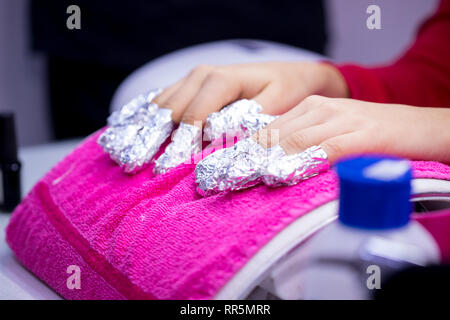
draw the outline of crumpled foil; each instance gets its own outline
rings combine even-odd
[[[225,107],[218,112],[212,113],[208,116],[205,122],[204,133],[204,141],[212,141],[221,137],[225,134],[228,137],[247,138],[277,118],[277,116],[259,113],[262,111],[262,106],[253,100],[241,99]]]
[[[297,184],[301,181],[309,178],[329,169],[329,163],[327,155],[323,149],[319,146],[313,146],[300,153],[290,155],[286,155],[280,146],[279,145],[272,147],[272,151],[268,158],[267,164],[262,181],[267,185],[272,187],[285,186],[289,186]]]
[[[225,191],[230,191],[248,188],[258,184],[262,182],[269,186],[274,187],[288,185],[294,185],[301,181],[325,171],[329,168],[329,162],[326,154],[320,146],[313,146],[300,153],[292,155],[286,155],[280,146],[277,146],[267,149],[263,147],[252,138],[249,138],[238,142],[232,147],[217,151],[199,162],[196,167],[195,172],[197,187],[197,191],[203,196],[208,196]]]
[[[113,160],[121,166],[126,173],[136,173],[147,165],[173,130],[173,122],[171,117],[172,111],[164,108],[159,108],[156,104],[151,102],[161,91],[158,89],[138,96],[125,105],[119,110],[112,113],[108,120],[109,126],[99,138],[98,143],[110,156]]]
[[[121,107],[121,109],[115,111],[108,117],[107,122],[109,126],[112,126],[129,123],[135,123],[139,119],[145,120],[144,115],[138,113],[145,113],[149,115],[153,114],[157,108],[157,104],[150,104],[154,98],[161,93],[162,89],[154,89],[146,93],[141,94],[134,98],[129,102]]]
[[[262,177],[268,150],[264,148],[254,140],[249,138],[237,142],[234,146],[216,151],[202,160],[196,165],[195,172],[197,187],[197,191],[203,196],[208,196],[217,193],[230,190],[238,190],[250,187],[259,183]]]
[[[154,174],[161,174],[178,165],[189,160],[192,154],[196,154],[202,150],[202,129],[196,126],[181,122],[174,135],[171,143],[166,147],[165,152],[155,161]]]
[[[231,104],[219,111],[211,114],[206,118],[203,139],[206,141],[212,141],[225,135],[230,138],[243,138],[248,137],[267,125],[277,117],[260,113],[263,107],[253,100],[242,99]],[[156,161],[154,169],[154,174],[161,174],[166,172],[170,169],[188,160],[192,154],[201,152],[202,142],[201,130],[197,126],[181,123],[173,138],[171,144],[169,144],[164,153]]]

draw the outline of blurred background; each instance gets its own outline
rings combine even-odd
[[[326,56],[336,62],[355,62],[368,65],[389,62],[406,49],[413,39],[419,24],[435,10],[439,0],[339,0],[305,1],[291,0],[257,1],[157,0],[151,1],[137,0],[121,1],[91,0],[0,0],[0,112],[9,110],[15,113],[20,146],[43,143],[55,140],[84,136],[104,125],[113,94],[119,85],[133,70],[157,57],[188,46],[217,40],[246,38],[269,40],[313,51]],[[370,30],[366,28],[367,8],[371,3],[381,7],[381,30]],[[67,15],[66,10],[71,3],[81,7],[81,30],[68,30],[66,26]]]

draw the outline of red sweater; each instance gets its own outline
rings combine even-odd
[[[398,60],[389,66],[368,68],[350,64],[338,66],[348,85],[351,97],[355,99],[377,102],[406,104],[420,106],[443,107],[450,107],[450,0],[442,0],[435,15],[425,22],[420,29],[413,46]]]

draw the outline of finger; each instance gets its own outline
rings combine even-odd
[[[222,70],[216,70],[207,76],[198,92],[189,104],[182,116],[182,121],[189,124],[194,124],[203,123],[210,113],[219,111],[223,107],[236,100],[241,96],[242,92],[239,80],[237,80],[229,73]]]
[[[311,95],[313,96],[309,96],[296,106],[285,113],[280,117],[275,120],[266,127],[268,133],[270,130],[284,127],[288,123],[295,119],[300,118],[304,115],[310,111],[317,111],[321,105],[327,103],[327,98],[315,95]],[[324,115],[330,113],[325,110],[320,110]]]
[[[167,108],[173,110],[172,118],[175,122],[179,122],[184,112],[193,99],[199,91],[205,79],[214,67],[203,65],[195,68],[182,82],[176,90],[167,98],[157,105],[162,108]]]
[[[179,89],[184,82],[186,80],[187,76],[180,79],[180,80],[164,89],[152,102],[157,103],[155,104],[161,105],[177,90]]]
[[[288,109],[288,108],[294,106],[295,102],[290,103],[290,101],[284,97],[280,97],[280,92],[285,91],[280,86],[280,84],[276,82],[271,82],[261,90],[262,91],[255,96],[251,98],[259,103],[263,108],[262,113],[270,114],[273,115],[277,115],[285,113]]]
[[[284,114],[292,110],[294,106],[306,96],[306,91],[303,95],[298,91],[302,89],[294,88],[290,89],[286,88],[286,84],[283,84],[284,88],[282,86],[279,82],[271,82],[266,86],[262,89],[260,93],[252,98],[259,103],[263,108],[262,112],[267,114],[276,115]],[[284,93],[281,96],[280,93]]]
[[[328,156],[330,163],[334,163],[341,158],[354,154],[360,154],[370,152],[372,149],[371,143],[369,143],[367,136],[363,131],[356,131],[332,137],[323,141],[320,145]]]
[[[199,93],[190,103],[183,116],[183,122],[192,123],[195,121],[204,121],[210,113],[218,111],[223,107],[239,99],[254,99],[261,104],[263,108],[262,112],[267,114],[266,106],[270,105],[275,111],[277,107],[273,102],[276,102],[276,97],[281,89],[270,83],[269,79],[271,78],[265,69],[257,65],[242,65],[226,66],[217,68],[211,72],[205,80]],[[268,89],[267,93],[263,94]]]
[[[256,139],[262,146],[270,147],[279,143],[280,139],[284,139],[294,132],[316,125],[323,123],[332,117],[335,114],[324,108],[320,108],[320,103],[324,103],[322,97],[310,96],[302,102],[271,123],[259,132]]]
[[[262,129],[257,133],[256,137],[256,141],[261,145],[266,148],[271,147],[280,143],[280,141],[287,138],[291,135],[301,131],[305,129],[316,125],[320,125],[324,121],[323,117],[320,113],[314,112],[307,112],[307,113],[297,118],[287,121],[283,124],[279,126],[275,124],[276,125],[270,125]]]
[[[314,145],[318,145],[327,140],[334,137],[349,133],[354,131],[353,128],[346,126],[339,120],[335,121],[331,121],[309,127],[293,132],[286,136],[280,138],[280,145],[287,154],[293,154],[301,152]]]

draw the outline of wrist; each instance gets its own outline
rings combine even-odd
[[[450,130],[448,130],[450,123],[450,109],[446,108],[435,108],[425,107],[424,110],[428,112],[430,118],[426,119],[423,118],[419,120],[423,123],[423,126],[427,126],[428,130],[425,131],[425,135],[428,139],[428,144],[432,146],[435,155],[432,160],[450,164],[450,150],[448,146],[450,146]]]

